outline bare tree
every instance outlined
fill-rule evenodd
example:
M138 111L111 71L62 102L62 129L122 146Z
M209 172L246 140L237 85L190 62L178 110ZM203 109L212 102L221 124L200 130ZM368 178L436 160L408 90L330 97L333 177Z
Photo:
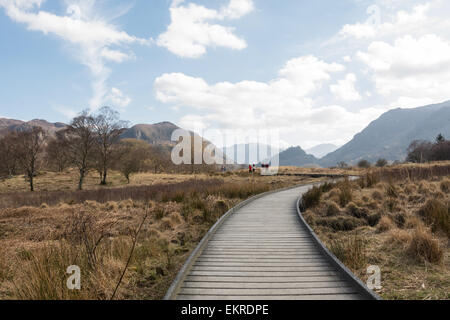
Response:
M0 175L10 177L16 174L18 166L17 156L14 149L16 144L16 133L9 133L0 139Z
M69 158L67 152L67 141L64 136L64 132L58 131L55 138L51 139L48 143L47 148L47 161L52 167L57 169L61 173L69 164Z
M78 189L82 191L84 179L89 170L93 167L94 162L93 158L97 141L95 131L95 119L85 110L78 116L73 119L67 129L63 133L65 137L67 146L67 154L71 163L77 167L79 171L79 178Z
M96 149L98 153L97 160L97 170L99 171L102 185L107 185L107 178L108 170L111 168L113 161L117 159L117 148L115 148L123 131L129 124L125 121L121 121L119 117L119 113L108 107L104 107L100 109L98 114L94 117L95 131L97 139Z
M120 161L116 165L117 168L127 180L128 183L130 183L130 178L132 174L142 171L146 161L148 160L150 155L149 151L149 146L146 142L132 139L128 139L121 142L119 146L119 151L121 155Z
M407 150L408 155L406 160L410 162L417 163L422 163L430 161L432 157L432 149L433 145L431 142L425 141L416 140L411 143Z
M30 190L34 192L34 178L41 163L42 158L41 157L47 135L47 134L42 128L38 127L32 127L31 129L17 133L15 152L19 164L24 170L29 180L30 186Z

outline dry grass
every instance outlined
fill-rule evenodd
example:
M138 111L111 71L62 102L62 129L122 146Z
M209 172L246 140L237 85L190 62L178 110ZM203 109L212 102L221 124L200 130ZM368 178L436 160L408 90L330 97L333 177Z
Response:
M443 258L443 252L442 248L440 248L438 240L434 238L431 234L423 229L416 229L413 234L411 238L408 250L409 254L414 258L431 263L441 263Z
M144 216L147 206L151 206L149 215L136 239L136 246L115 299L161 299L189 254L208 230L228 209L252 195L273 189L312 181L304 178L254 177L241 177L232 175L228 177L213 176L168 183L158 183L153 185L98 188L82 192L68 191L48 191L49 197L44 199L27 192L18 194L13 206L0 209L0 299L110 299L128 260L136 232ZM79 265L82 273L82 289L78 291L68 290L65 283L68 276L65 269L71 265ZM54 195L64 195L52 201Z
M370 177L367 184L367 176L375 174L377 169L371 169L362 181L350 182L352 200L337 210L330 202L339 203L342 188L335 188L321 195L319 203L304 212L305 218L328 247L358 276L363 280L367 279L366 268L370 265L377 265L381 268L383 288L378 292L384 299L450 299L450 256L448 227L450 195L446 190L449 177L442 174L447 171L448 162L439 165L445 168L439 168L434 165L421 165L416 168L406 165L382 169L387 171L375 178ZM355 233L362 242L358 243L355 239ZM386 172L392 172L393 176L387 177Z

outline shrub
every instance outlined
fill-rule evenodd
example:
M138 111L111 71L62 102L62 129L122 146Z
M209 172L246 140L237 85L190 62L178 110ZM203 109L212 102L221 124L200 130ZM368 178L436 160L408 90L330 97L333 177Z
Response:
M365 267L366 263L366 251L364 242L362 238L356 234L343 240L336 240L331 243L330 247L330 251L342 262L350 268L354 270L358 270Z
M364 160L360 160L357 165L358 165L359 168L370 168L371 166L370 162L366 160L362 159Z
M381 200L383 199L383 195L379 191L375 190L372 194L372 198L375 200Z
M419 215L422 216L427 224L431 225L433 231L441 230L450 238L450 208L442 202L436 199L432 199L427 201L423 207L419 211Z
M398 213L394 215L394 221L399 228L403 228L405 224L406 220L406 215L403 213Z
M376 213L371 215L370 214L367 218L367 220L368 224L372 227L375 227L379 222L381 218L381 214L380 213Z
M317 225L324 226L332 229L335 231L351 231L362 225L361 221L360 220L353 217L346 217L338 216L340 217L326 218L320 218L315 221L316 226Z
M391 198L398 198L398 191L395 185L391 182L390 181L386 187L386 195Z
M339 185L339 203L341 207L345 207L351 200L352 202L352 191L350 183L347 179L346 181L345 181Z
M366 183L368 188L370 188L380 182L380 177L379 173L373 172L366 174Z
M399 229L394 229L390 231L390 236L389 234L388 242L392 244L400 245L404 246L410 242L412 238L411 234L407 231Z
M381 233L381 232L385 232L390 230L395 227L392 221L389 217L385 216L383 216L379 221L377 227L377 231Z
M443 250L439 246L439 242L423 229L416 229L412 237L408 251L412 257L422 261L426 261L432 263L440 263L443 258Z
M340 209L338 205L333 201L328 201L326 204L326 215L329 216L334 216L340 213Z
M449 193L450 191L450 180L447 179L443 181L440 184L440 189L445 193Z
M366 218L368 215L367 209L358 207L355 203L351 202L347 205L346 209L347 213L357 218Z
M161 220L165 215L165 210L163 206L157 206L156 208L155 206L154 212L154 216L156 220Z
M386 159L381 158L377 160L376 165L378 167L385 167L388 163Z
M322 191L320 187L318 187L314 186L314 187L304 194L303 193L302 199L300 203L300 210L303 212L307 210L308 209L316 207L320 202Z

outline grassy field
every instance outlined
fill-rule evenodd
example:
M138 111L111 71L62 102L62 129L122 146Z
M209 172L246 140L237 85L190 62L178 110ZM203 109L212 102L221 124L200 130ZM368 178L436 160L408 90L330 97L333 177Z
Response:
M332 252L365 282L368 276L366 272L368 266L375 265L380 266L382 278L382 289L377 292L385 299L450 299L450 177L449 173L450 165L445 163L434 165L408 166L404 165L386 169L369 171L359 182L343 182L314 189L305 196L303 203L304 217Z
M37 192L27 192L24 177L17 177L1 182L0 190L0 299L161 299L189 254L216 220L230 208L250 196L274 189L317 180L300 177L263 177L242 172L210 175L197 175L141 174L134 176L130 185L125 185L125 181L116 173L111 174L111 185L100 187L95 175L90 175L84 191L73 191L77 176L74 171L62 174L44 173L37 177ZM73 291L66 289L66 267L77 264L81 269L82 289ZM119 280L124 273L123 280Z

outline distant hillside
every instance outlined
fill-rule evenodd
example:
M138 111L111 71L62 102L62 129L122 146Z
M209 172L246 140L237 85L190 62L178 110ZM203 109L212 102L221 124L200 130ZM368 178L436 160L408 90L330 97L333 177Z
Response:
M280 166L295 166L299 167L312 166L316 166L318 159L313 156L306 153L302 148L298 147L292 147L280 153L279 156Z
M338 146L337 146L333 144L321 144L309 149L304 150L309 154L314 155L315 157L320 159L321 158L332 152L333 152L338 149Z
M172 123L168 122L163 122L155 124L139 124L132 127L124 132L121 136L122 139L135 139L142 140L146 141L151 144L174 144L171 140L172 132L180 128Z
M27 122L19 120L0 118L0 137L10 132L14 131L18 132L26 130L34 126L37 126L42 128L46 131L51 135L67 126L66 124L57 122L58 123L51 123L45 120L37 119L32 120Z
M380 158L384 158L391 161L398 160L404 160L406 156L406 149L413 140L433 140L441 132L445 137L450 138L450 101L442 103L413 109L397 109L387 112L374 121L366 128L362 132L358 134L348 143L334 152L329 154L318 162L323 166L335 166L338 162L343 161L354 164L361 159L366 159L373 162Z

